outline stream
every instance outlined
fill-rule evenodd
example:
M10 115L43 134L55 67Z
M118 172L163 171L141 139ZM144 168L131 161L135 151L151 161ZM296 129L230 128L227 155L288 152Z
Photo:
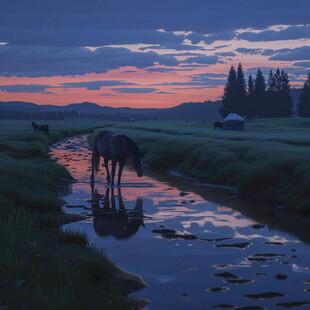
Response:
M63 230L83 231L89 236L92 245L103 250L111 260L128 272L140 275L149 286L130 295L130 297L150 300L147 309L243 309L278 309L293 308L310 309L310 221L295 214L283 207L271 208L258 201L243 198L235 192L223 188L212 187L184 178L146 169L144 177L138 178L135 171L129 166L124 168L121 187L109 188L106 183L104 166L100 170L93 188L90 185L91 163L91 153L87 141L87 135L65 139L51 146L50 157L67 168L76 181L59 193L66 202L64 208L67 213L78 213L86 216L85 220L64 225Z

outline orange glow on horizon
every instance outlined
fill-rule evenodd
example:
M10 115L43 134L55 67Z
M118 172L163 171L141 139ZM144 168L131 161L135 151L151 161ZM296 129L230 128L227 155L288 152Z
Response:
M220 100L223 93L224 85L207 85L192 80L193 76L207 73L220 74L228 74L231 65L237 66L241 60L244 71L250 68L257 67L287 67L293 63L266 60L262 55L242 55L242 60L239 55L234 57L229 61L225 63L219 63L215 65L186 68L179 66L170 69L175 69L175 71L161 72L152 72L134 67L125 67L99 74L92 73L81 76L63 76L41 77L34 78L26 77L0 77L0 85L29 85L33 84L42 85L49 85L46 89L47 93L40 92L36 93L28 93L0 91L0 101L21 101L32 102L40 105L44 105L48 104L52 105L63 106L72 103L78 103L86 101L95 103L102 106L142 108L167 108L179 105L184 102L202 102L208 100ZM64 85L64 83L68 83L95 82L96 81L119 81L125 85L117 84L114 86L102 86L100 90L91 90L84 87L77 88ZM122 93L116 90L121 88L154 88L153 92L129 93ZM226 83L226 78L218 78L214 77L213 80L220 80ZM164 68L166 67L157 65L152 68ZM268 73L263 70L264 75Z

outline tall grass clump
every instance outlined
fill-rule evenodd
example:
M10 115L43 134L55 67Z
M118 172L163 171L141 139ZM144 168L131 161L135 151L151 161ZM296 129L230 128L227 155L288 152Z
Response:
M129 135L146 153L145 161L151 168L160 169L173 168L186 175L211 183L231 186L244 193L254 195L263 199L274 205L284 205L305 213L310 213L310 161L309 150L310 140L308 131L310 122L300 119L261 119L246 121L246 132L220 131L214 131L211 124L192 122L141 122L132 126L124 123L117 123L110 125L111 130L116 133Z

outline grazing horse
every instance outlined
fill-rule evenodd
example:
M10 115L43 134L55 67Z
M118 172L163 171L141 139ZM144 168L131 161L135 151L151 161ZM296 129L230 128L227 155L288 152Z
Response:
M118 182L117 184L120 185L122 171L126 162L128 156L133 159L133 167L135 168L138 177L143 177L143 153L139 149L137 145L128 137L124 135L115 135L109 131L100 131L95 137L93 146L92 163L92 169L91 182L94 183L94 173L97 173L99 169L100 157L101 155L103 157L107 175L107 182L113 186L116 167L116 164L119 163ZM109 160L112 160L112 167L111 176L109 171L108 164Z
M215 129L219 128L219 131L223 126L223 122L222 121L218 121L214 123L214 129L217 130Z
M33 127L35 132L43 132L48 134L49 132L49 126L45 124L39 125L38 125L34 122L32 122L32 127Z

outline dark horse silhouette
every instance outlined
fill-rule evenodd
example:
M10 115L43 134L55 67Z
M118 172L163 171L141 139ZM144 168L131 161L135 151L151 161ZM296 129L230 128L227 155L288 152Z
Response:
M128 137L124 135L115 135L109 131L101 131L96 134L93 145L92 164L92 169L91 182L94 182L94 173L99 171L100 156L104 157L104 162L107 174L107 182L113 186L116 167L117 162L119 163L118 180L118 185L120 185L122 172L128 156L133 159L133 167L135 168L138 177L143 177L143 153L139 149L137 145ZM110 176L108 165L109 160L112 160L112 170Z
M223 126L223 122L222 121L218 121L214 123L214 129L217 130L215 129L219 128L219 131Z
M93 222L94 228L97 234L101 236L112 236L118 239L126 239L134 235L139 229L141 225L144 227L143 220L143 202L142 198L137 198L136 206L131 210L125 209L121 193L121 189L118 187L118 210L117 210L114 193L114 188L111 188L111 203L109 194L110 190L108 186L104 199L103 203L103 207L100 206L100 195L96 193L92 195L92 209L94 217Z
M49 132L49 126L45 124L39 125L38 125L34 122L32 122L31 126L33 127L35 132L43 132L48 134Z

